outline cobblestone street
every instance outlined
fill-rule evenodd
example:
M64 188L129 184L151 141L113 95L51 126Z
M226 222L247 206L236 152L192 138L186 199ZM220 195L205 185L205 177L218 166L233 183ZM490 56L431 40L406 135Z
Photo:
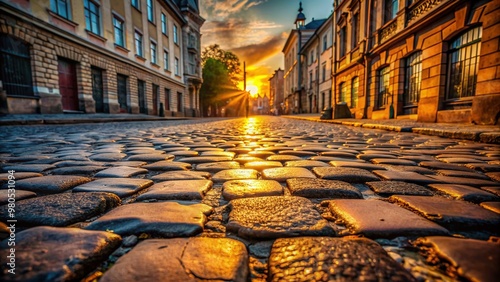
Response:
M0 133L0 222L0 243L1 281L279 281L498 281L500 272L500 145L422 135L409 132L396 132L267 116L244 119L208 119L64 125L2 126ZM10 189L15 189L15 207L12 200Z

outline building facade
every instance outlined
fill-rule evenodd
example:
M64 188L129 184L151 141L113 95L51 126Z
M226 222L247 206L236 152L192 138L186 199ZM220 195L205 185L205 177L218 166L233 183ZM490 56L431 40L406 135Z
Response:
M333 84L335 102L344 101L350 106L352 115L358 118L383 119L396 118L409 118L424 122L471 122L479 124L497 124L500 118L500 93L499 52L500 24L498 20L500 1L496 0L467 1L463 0L343 0L336 4L332 25L336 52L334 57Z
M331 107L332 101L332 93L331 89L332 85L332 59L333 53L332 42L332 15L316 29L314 33L305 44L301 51L303 59L306 63L303 70L306 88L307 98L307 105L306 112L311 113L318 113L327 108Z
M1 66L0 78L6 97L9 113L45 113L82 112L125 113L176 116L195 116L199 114L199 97L198 92L201 82L199 30L204 21L199 15L198 2L193 0L132 0L128 1L114 0L60 0L34 1L20 0L8 1L0 0L0 44Z
M277 115L281 115L284 111L285 107L284 84L284 71L280 68L275 71L273 75L269 80L269 90L270 96L269 98L270 102L269 106L273 114Z

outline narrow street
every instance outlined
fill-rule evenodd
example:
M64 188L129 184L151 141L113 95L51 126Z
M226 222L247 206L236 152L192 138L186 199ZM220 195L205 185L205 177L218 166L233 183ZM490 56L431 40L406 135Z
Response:
M3 126L0 132L0 239L1 281L207 281L453 281L457 280L496 281L500 275L500 145L408 133L402 133L268 116L246 118L208 119L63 125Z

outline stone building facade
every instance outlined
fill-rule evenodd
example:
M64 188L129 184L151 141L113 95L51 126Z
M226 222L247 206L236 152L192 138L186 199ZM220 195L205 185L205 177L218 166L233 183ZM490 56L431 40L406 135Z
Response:
M199 114L199 99L198 92L201 82L199 30L204 20L199 16L197 0L133 0L129 1L113 0L58 0L36 1L20 0L8 1L0 0L0 51L1 67L0 78L6 97L9 113L60 113L64 112L105 113L125 113L174 116L195 116Z
M471 122L479 124L498 124L500 117L500 25L498 21L500 8L500 0L480 0L476 1L456 0L344 0L338 2L334 12L333 30L336 38L333 76L336 101L345 96L355 118L385 119L392 118L409 118L424 122Z
M269 96L270 103L269 107L273 114L278 115L284 113L284 71L280 68L275 71L273 75L269 80L269 88L270 98Z

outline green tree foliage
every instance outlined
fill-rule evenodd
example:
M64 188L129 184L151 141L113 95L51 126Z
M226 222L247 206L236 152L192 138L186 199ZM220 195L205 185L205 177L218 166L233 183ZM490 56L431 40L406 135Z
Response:
M216 59L223 63L228 71L228 74L232 82L236 85L239 80L239 74L241 73L240 64L239 58L233 53L229 51L226 51L220 48L219 44L214 44L205 48L202 52L201 57L202 61L202 65L205 65L206 61L210 58Z
M227 92L235 88L233 83L230 78L229 73L225 64L219 60L214 58L207 58L204 63L203 70L203 83L200 90L200 97L203 114L206 116L208 112L208 107L210 106L214 107L223 102L221 97Z

